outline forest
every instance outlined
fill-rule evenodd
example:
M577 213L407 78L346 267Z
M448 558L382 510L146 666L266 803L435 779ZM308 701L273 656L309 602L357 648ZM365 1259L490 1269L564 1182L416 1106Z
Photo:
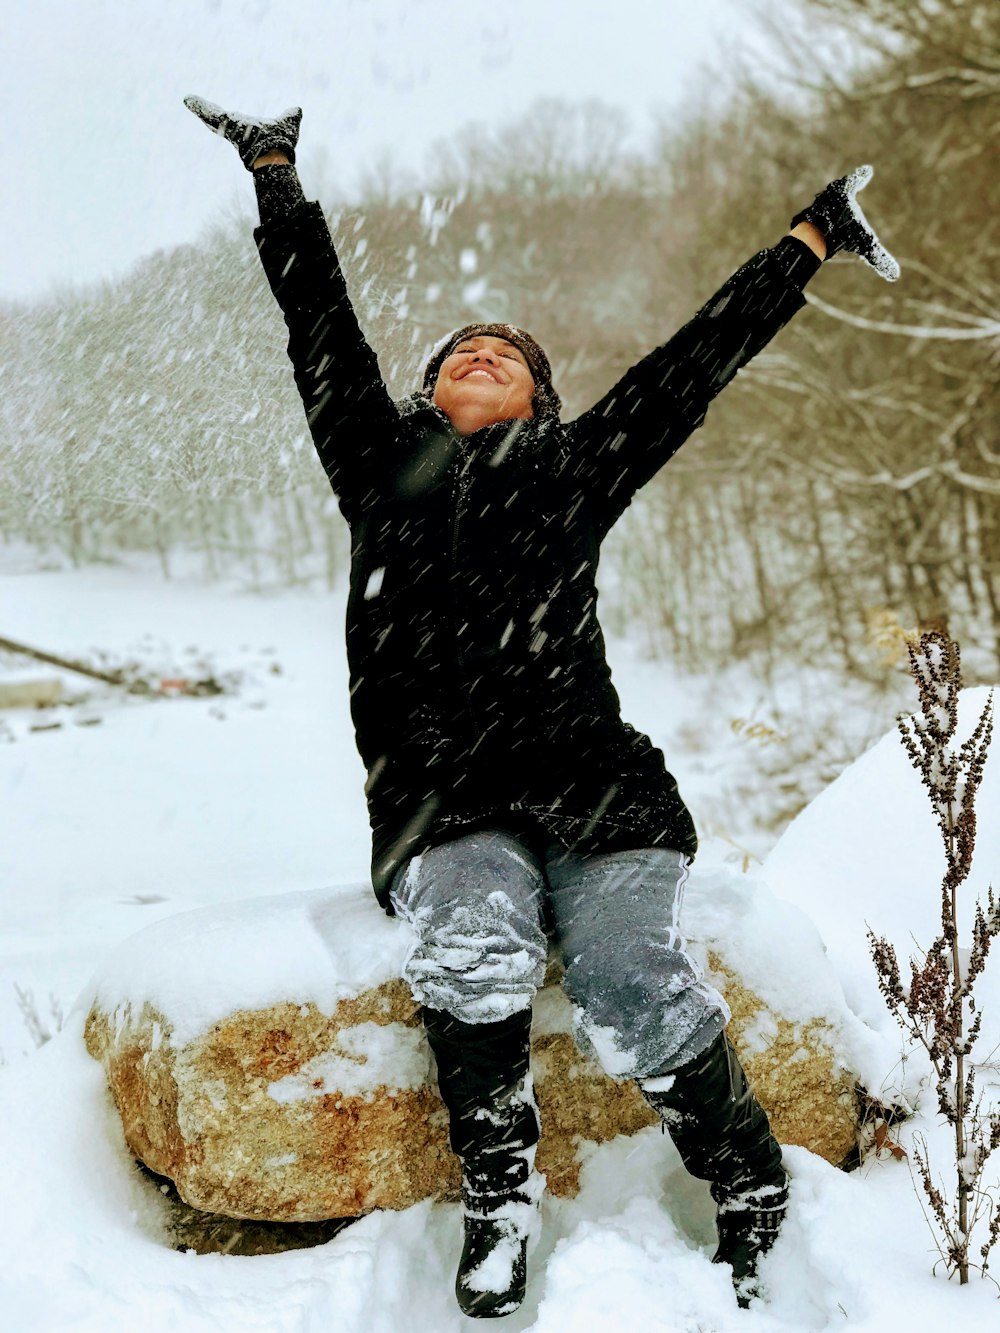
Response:
M548 350L568 417L583 411L644 353L670 336L746 257L775 240L825 182L867 161L877 172L862 203L904 275L890 287L850 256L833 259L808 288L810 306L714 405L706 424L639 497L610 539L602 595L607 625L634 628L647 650L694 672L744 659L765 677L782 658L875 677L905 628L944 625L963 643L970 684L1000 672L1000 231L1000 8L990 0L790 0L766 20L786 47L783 79L746 61L733 94L690 107L682 123L662 123L643 152L623 150L628 128L622 113L603 103L540 102L502 134L470 124L417 180L373 170L360 205L338 202L335 174L304 186L326 206L357 310L394 394L413 391L430 348L443 333L470 320L508 320L528 328ZM0 306L0 538L79 565L152 552L169 579L179 557L197 553L208 579L237 574L257 589L341 577L347 558L346 530L313 452L285 356L284 331L254 255L248 214L225 219L197 244L151 255L122 280L32 304Z

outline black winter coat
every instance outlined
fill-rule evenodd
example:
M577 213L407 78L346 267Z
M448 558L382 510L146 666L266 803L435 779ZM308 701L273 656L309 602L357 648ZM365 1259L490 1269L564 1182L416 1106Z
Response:
M571 423L510 420L462 437L424 396L393 403L355 317L322 211L313 203L254 232L262 263L290 332L288 351L315 445L352 533L352 559L346 624L352 711L359 751L368 771L367 792L374 843L373 884L384 906L395 869L423 848L486 825L507 828L543 851L555 842L575 851L598 852L657 846L696 851L694 824L659 749L622 719L598 622L595 579L601 542L634 495L702 422L713 397L804 303L800 290L819 264L807 247L789 237L745 264L680 332L633 367L593 408Z

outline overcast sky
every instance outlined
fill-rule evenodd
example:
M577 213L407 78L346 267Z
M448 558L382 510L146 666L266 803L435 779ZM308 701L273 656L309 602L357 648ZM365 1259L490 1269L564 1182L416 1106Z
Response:
M502 126L541 96L599 97L629 110L638 143L659 110L681 114L706 88L705 68L723 68L726 44L750 42L754 31L745 0L164 0L5 0L0 28L3 61L0 112L5 138L0 297L38 297L60 284L122 274L142 254L195 239L204 226L239 199L252 200L252 188L231 146L212 138L180 102L189 91L236 109L269 114L298 103L306 109L298 164L308 187L310 170L355 189L361 172L387 151L417 176L429 145L471 119L486 119Z

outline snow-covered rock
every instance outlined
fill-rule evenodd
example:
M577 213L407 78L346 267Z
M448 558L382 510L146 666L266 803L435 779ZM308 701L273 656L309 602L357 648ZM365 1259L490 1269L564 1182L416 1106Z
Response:
M151 1169L174 1180L183 1199L196 1208L248 1218L307 1221L399 1207L457 1192L459 1168L447 1145L447 1117L439 1098L417 1006L399 975L410 939L407 926L384 916L367 887L354 890L283 895L185 914L158 923L126 941L101 972L86 1028L87 1049L104 1063L130 1148ZM654 1119L632 1086L614 1084L580 1055L570 1035L571 1011L557 985L540 996L534 1044L536 1089L546 1129L537 1160L555 1194L574 1194L578 1185L580 1141L601 1142L652 1124Z
M124 942L98 977L85 1033L89 1051L103 1062L131 1150L153 1170L174 1180L183 1199L197 1208L241 1217L305 1221L399 1208L454 1192L459 1178L417 1008L400 976L410 937L406 925L384 917L367 888L284 895L186 913L157 923ZM735 1015L731 1031L782 1141L804 1146L837 1163L856 1143L855 1064L865 1036L845 1005L810 923L751 878L723 869L691 877L688 924L710 973L725 992ZM582 1146L634 1133L654 1120L632 1084L615 1084L578 1051L571 1037L572 1009L557 984L550 984L536 1001L532 1063L544 1130L537 1161L555 1195L574 1195L578 1187Z

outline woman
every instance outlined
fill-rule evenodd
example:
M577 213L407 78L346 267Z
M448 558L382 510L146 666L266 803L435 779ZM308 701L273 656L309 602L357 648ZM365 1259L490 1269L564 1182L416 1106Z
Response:
M353 534L347 626L352 709L373 829L373 883L381 904L410 922L415 938L405 975L421 1005L463 1178L465 1240L455 1288L465 1313L486 1318L514 1311L524 1297L526 1242L535 1222L541 1182L532 1166L539 1125L528 1072L531 1009L551 938L561 955L580 1040L615 1078L633 1078L667 1127L688 1170L709 1182L718 1208L718 1261L731 1264L741 1305L757 1293L757 1263L774 1241L786 1208L787 1184L777 1143L724 1031L730 1012L689 956L679 930L680 893L697 843L692 821L658 749L622 720L596 615L595 578L601 542L636 492L702 423L711 399L804 303L802 289L827 253L851 248L889 278L897 273L853 199L871 168L831 184L793 221L791 234L744 265L679 333L636 365L599 403L572 423L562 424L547 355L525 330L502 324L471 325L446 337L428 361L420 392L393 403L355 318L322 211L304 198L294 167L301 110L261 122L189 97L188 108L235 145L254 177L262 223L254 234L266 274L289 329L288 350L316 448Z

